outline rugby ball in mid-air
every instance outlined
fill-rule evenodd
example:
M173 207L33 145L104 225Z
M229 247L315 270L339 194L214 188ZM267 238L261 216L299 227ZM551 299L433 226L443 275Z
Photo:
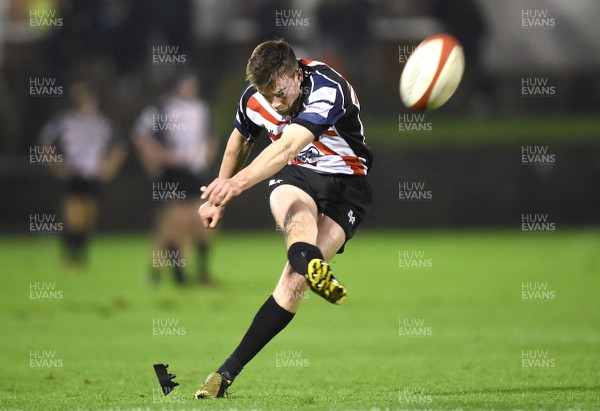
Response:
M400 77L400 95L403 102L409 109L418 110L436 109L446 103L456 90L462 78L465 63L463 50L456 38L446 33L429 36L416 47L408 59Z

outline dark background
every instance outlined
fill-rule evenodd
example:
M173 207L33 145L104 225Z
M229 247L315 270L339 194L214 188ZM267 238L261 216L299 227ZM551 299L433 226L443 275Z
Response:
M352 82L361 100L367 140L375 151L375 166L371 176L376 201L364 227L377 228L519 226L522 213L544 213L560 227L597 225L600 221L600 123L597 119L600 106L600 3L584 1L431 1L388 0L252 1L132 0L48 1L48 6L64 24L48 29L31 28L29 12L35 6L33 1L1 0L0 13L0 187L3 199L0 203L0 231L7 233L27 232L30 213L57 213L62 186L45 167L30 164L28 155L46 121L68 105L68 97L31 97L28 84L31 77L53 78L66 89L72 82L86 78L101 90L102 110L118 124L128 145L132 124L142 109L167 91L174 77L183 70L196 71L201 78L203 97L209 102L222 150L231 129L236 105L244 85L244 66L253 48L263 40L282 37L291 42L299 56L326 61ZM461 87L449 103L438 111L424 114L433 131L429 133L400 133L398 114L411 114L401 104L397 88L405 53L427 36L439 32L453 33L464 45L467 67ZM152 181L145 176L132 148L125 165L116 179L103 188L100 231L147 230L150 226L157 204L152 202ZM266 186L255 187L229 206L224 227L269 229L273 225L265 198ZM398 187L399 182L424 182L433 199L426 202L399 202ZM521 92L521 80L526 77L546 78L556 91L553 95L525 98ZM557 160L551 165L522 165L522 146L546 146ZM178 55L185 55L185 64L153 65L154 47L177 47ZM531 28L522 26L523 11L540 10L555 22L551 27ZM295 12L299 23L283 28L276 18Z

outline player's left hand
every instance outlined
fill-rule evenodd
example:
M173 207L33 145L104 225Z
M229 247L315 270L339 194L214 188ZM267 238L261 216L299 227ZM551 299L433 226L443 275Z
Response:
M217 178L208 186L200 198L206 200L210 203L218 207L225 206L232 198L241 194L243 190L238 182L234 179Z
M223 216L225 208L211 205L208 201L198 208L198 213L200 216L203 226L208 229L215 229L218 225Z

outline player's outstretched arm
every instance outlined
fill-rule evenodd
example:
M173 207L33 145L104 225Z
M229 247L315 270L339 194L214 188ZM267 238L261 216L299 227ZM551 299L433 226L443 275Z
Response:
M238 172L246 161L251 150L252 146L238 130L234 128L228 140L219 173L219 178L230 178Z
M285 128L282 135L279 139L268 146L255 158L253 162L230 178L226 177L221 177L213 181L207 188L202 196L202 199L208 199L208 202L217 206L223 206L229 202L232 198L249 188L271 176L280 170L292 159L300 152L300 150L313 141L314 136L310 130L298 124L291 124Z
M315 136L310 130L301 125L292 123L284 129L282 136L276 141L271 144L260 153L254 161L245 168L237 173L232 179L238 182L243 191L270 177L279 171L294 158L300 151L314 140Z
M240 170L247 159L252 147L252 143L247 142L244 136L235 128L229 137L221 165L218 179L228 179L234 175ZM201 220L205 228L216 228L223 215L224 207L216 205L209 200L204 203L198 210ZM206 199L203 195L202 199Z

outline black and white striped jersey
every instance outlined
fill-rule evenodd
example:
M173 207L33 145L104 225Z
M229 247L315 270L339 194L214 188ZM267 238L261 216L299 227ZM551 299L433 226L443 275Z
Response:
M285 127L291 123L297 123L309 129L315 136L314 141L305 147L300 152L290 163L311 169L319 173L329 174L366 175L371 168L373 159L370 148L366 145L363 125L360 119L360 103L352 86L337 72L322 62L300 59L299 64L304 74L301 89L299 112L288 115L282 115L276 112L254 86L249 86L244 92L239 102L234 126L251 142L258 138L262 130L266 131L272 141L277 140L282 134Z

